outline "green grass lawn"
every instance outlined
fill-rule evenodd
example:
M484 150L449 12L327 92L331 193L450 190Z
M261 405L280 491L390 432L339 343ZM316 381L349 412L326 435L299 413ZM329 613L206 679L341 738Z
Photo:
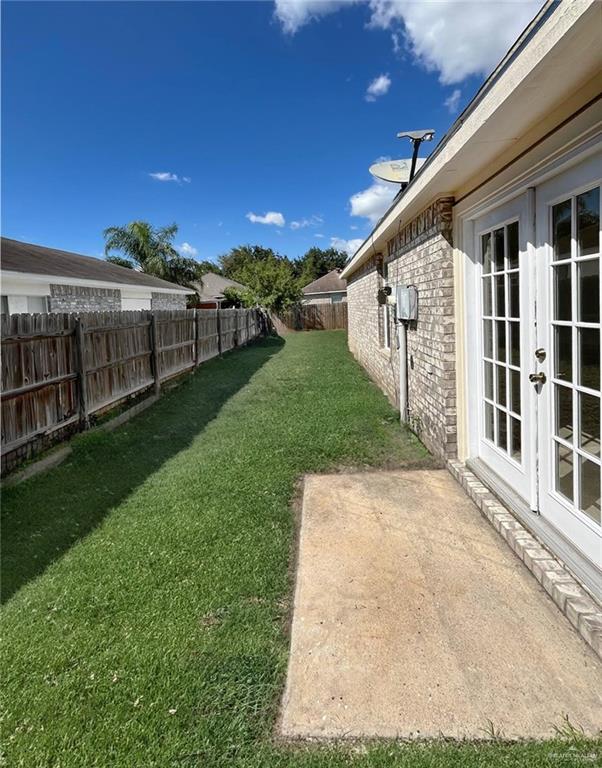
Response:
M459 744L285 745L274 740L274 726L286 671L294 530L293 500L302 474L346 466L374 466L426 460L422 445L400 429L395 412L348 354L342 331L293 334L285 340L269 339L206 364L153 407L113 433L91 433L74 440L74 452L64 465L3 493L3 740L4 765L73 767L266 766L581 766L595 763L598 746L575 738L543 745Z

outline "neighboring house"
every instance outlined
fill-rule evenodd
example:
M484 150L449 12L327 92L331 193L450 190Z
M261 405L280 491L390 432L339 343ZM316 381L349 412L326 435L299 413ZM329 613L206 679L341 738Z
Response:
M303 289L303 295L302 304L328 304L347 301L347 281L341 278L341 270L337 269L333 269L328 273L306 285Z
M600 92L602 80L602 2L547 3L447 133L407 188L396 199L341 274L348 282L349 348L391 400L399 403L401 380L397 340L404 332L394 320L395 307L377 303L377 290L387 284L417 286L418 316L407 329L407 420L429 448L442 459L462 459L552 551L556 553L599 599L602 595L601 461L600 442L600 211L602 102Z
M113 264L104 260L17 241L2 237L0 254L1 262L1 312L5 314L30 313L59 313L125 310L145 310L186 309L186 296L194 291L147 274Z
M199 301L198 306L201 308L220 308L224 303L229 304L224 295L224 291L229 288L235 288L243 291L247 287L236 281L211 272L202 275L202 285L197 285L197 292L199 296Z

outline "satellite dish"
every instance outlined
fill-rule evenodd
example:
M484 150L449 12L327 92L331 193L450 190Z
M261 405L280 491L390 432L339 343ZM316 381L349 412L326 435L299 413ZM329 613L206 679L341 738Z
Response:
M369 169L370 173L377 178L386 181L405 185L409 182L412 160L410 159L401 159L397 160L385 161L373 164ZM424 164L425 158L418 158L416 162L416 170Z

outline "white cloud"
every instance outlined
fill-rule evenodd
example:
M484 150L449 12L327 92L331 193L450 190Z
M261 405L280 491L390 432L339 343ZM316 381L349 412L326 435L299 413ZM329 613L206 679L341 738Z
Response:
M275 0L275 16L282 24L283 31L289 34L294 34L303 26L313 20L317 20L322 16L329 14L337 10L341 7L355 1L353 0Z
M483 0L464 2L445 0L438 2L409 2L405 0L370 0L371 16L370 27L390 30L401 29L405 32L405 43L416 58L427 70L439 72L442 84L451 84L460 82L470 75L486 75L492 70L542 5L542 0Z
M492 70L542 5L542 0L468 0L461 2L454 0L441 0L430 2L417 2L413 0L362 0L370 9L370 27L391 31L394 51L398 54L402 47L410 51L427 70L439 72L440 82L448 85L460 82L470 75L486 75ZM322 16L334 12L354 1L276 0L275 14L282 24L284 31L293 34L303 25Z
M373 225L379 220L388 208L400 188L399 184L394 184L380 180L376 180L370 187L355 194L350 198L351 216L367 218Z
M260 215L250 212L246 214L246 218L253 223L258 223L268 225L275 225L281 227L285 226L285 218L281 212L268 211L265 215Z
M354 254L363 242L363 238L350 239L346 239L335 237L331 237L330 240L331 247L332 247L345 252L350 256Z
M183 242L181 245L176 247L176 248L181 255L189 257L194 257L198 255L198 250L187 242Z
M382 74L372 80L367 89L365 96L366 101L373 102L379 97L385 95L388 91L392 82L388 74Z
M309 218L305 218L298 220L291 221L290 226L291 229L296 230L308 227L320 226L323 222L323 218L317 215L313 215Z
M171 172L153 172L148 174L152 178L158 181L162 182L191 183L191 178L187 176L180 177L176 174Z
M177 175L169 172L156 172L152 173L148 173L150 177L156 180L165 182L168 181L177 181L179 180Z
M325 237L324 235L320 233L316 233L315 236L317 238L323 239Z
M461 96L461 89L454 89L454 90L446 100L445 98L444 104L447 108L451 115L457 113Z

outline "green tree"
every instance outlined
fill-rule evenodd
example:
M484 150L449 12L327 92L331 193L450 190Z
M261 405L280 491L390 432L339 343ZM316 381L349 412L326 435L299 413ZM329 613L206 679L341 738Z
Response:
M234 248L227 254L220 256L219 261L224 275L241 283L247 287L243 290L235 290L229 289L226 295L229 300L241 302L245 307L260 305L270 310L277 312L300 300L301 293L291 260L275 252L271 249L260 246L245 245Z
M287 264L293 275L294 271L294 265L292 261L286 257L279 254L271 249L258 245L243 245L231 249L227 254L221 255L218 259L222 274L229 278L244 282L238 278L248 267L251 264L276 260Z
M347 254L334 248L323 249L316 247L312 247L306 252L302 258L297 261L297 270L300 287L302 287L335 269L342 269L345 265L348 259Z
M143 221L133 221L126 225L109 227L102 232L105 239L105 256L107 260L118 265L130 267L189 288L195 282L199 282L204 271L194 259L184 257L178 253L173 244L178 228L176 224L164 227L153 227L150 223ZM117 254L111 253L117 250Z
M254 306L257 304L253 300L253 296L249 294L247 303L242 295L247 293L246 289L244 290L234 287L226 287L223 292L226 301L221 304L221 308L238 308L246 306Z

